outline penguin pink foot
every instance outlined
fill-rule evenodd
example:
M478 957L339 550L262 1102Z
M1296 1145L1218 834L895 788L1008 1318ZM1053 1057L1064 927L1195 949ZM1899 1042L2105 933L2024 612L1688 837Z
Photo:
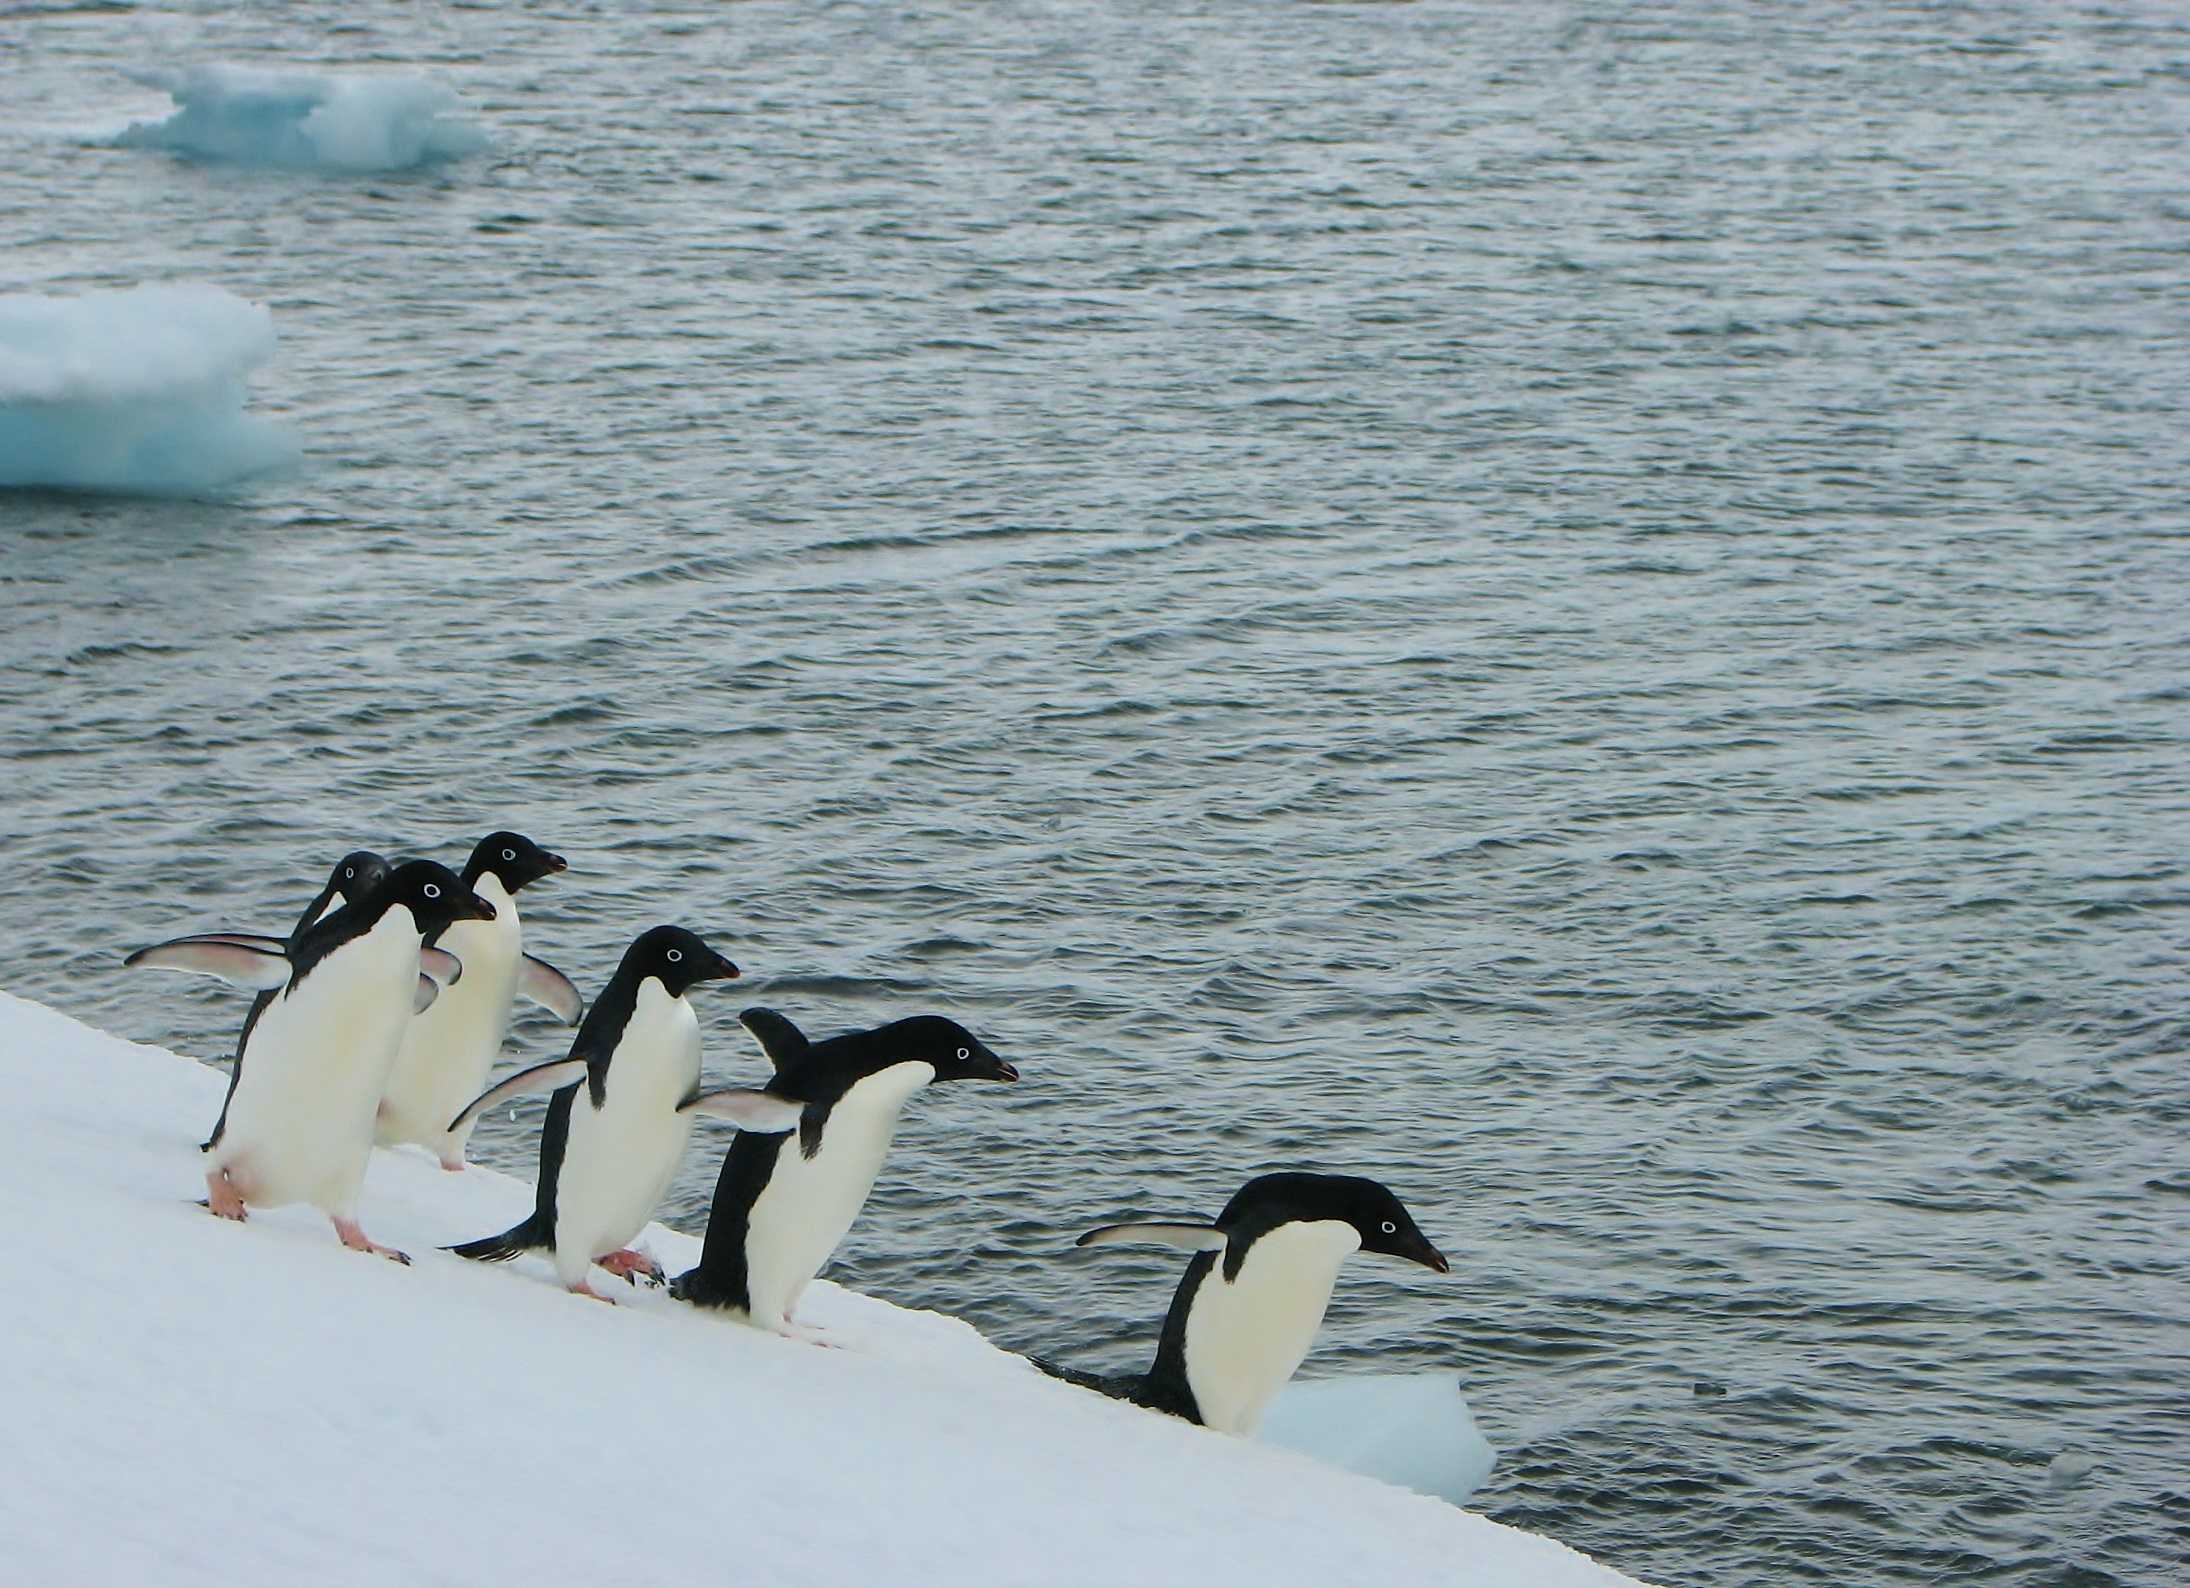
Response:
M343 1245L348 1249L367 1252L384 1257L408 1267L411 1261L407 1253L371 1241L354 1220L335 1218L332 1222Z
M453 1159L442 1157L439 1161L439 1166L443 1171L452 1173L463 1172L467 1167L466 1161L461 1158Z
M245 1221L247 1217L246 1203L225 1169L207 1174L209 1196L206 1205L215 1216L239 1222Z
M666 1283L666 1273L652 1257L635 1249L623 1248L609 1253L597 1259L597 1264L608 1272L635 1286L638 1277L643 1276L654 1284Z
M774 1332L787 1339L827 1349L841 1349L840 1345L824 1331L812 1326L798 1324L786 1316L780 1323Z
M567 1287L568 1293L613 1306L615 1303L612 1297L603 1294L592 1289L589 1283L582 1279Z

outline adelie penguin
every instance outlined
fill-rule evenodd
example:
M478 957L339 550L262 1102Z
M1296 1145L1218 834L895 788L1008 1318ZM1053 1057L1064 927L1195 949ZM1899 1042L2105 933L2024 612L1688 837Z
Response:
M141 950L124 961L128 966L195 971L275 994L244 1035L223 1129L209 1151L208 1206L218 1216L242 1220L248 1208L306 1202L327 1213L344 1245L408 1262L404 1254L370 1241L356 1221L356 1201L373 1144L374 1117L387 1075L413 1012L431 1005L443 980L455 982L461 969L454 957L421 941L459 919L492 920L495 907L466 889L453 871L428 860L395 866L379 883L301 931L292 942L243 934L202 934Z
M342 857L332 869L322 890L307 904L284 944L293 944L305 929L343 904L353 902L386 876L391 866L382 856L368 850L356 850ZM228 1104L241 1073L240 1059L231 1063L227 1097L209 1139L201 1145L201 1151L209 1151L218 1143L225 1127ZM261 990L253 999L237 1044L238 1054L274 993Z
M1400 1257L1444 1274L1449 1266L1390 1190L1370 1178L1307 1173L1275 1173L1253 1179L1232 1197L1216 1221L1150 1221L1103 1226L1078 1238L1080 1247L1143 1240L1195 1251L1166 1317L1154 1365L1146 1374L1106 1376L1068 1369L1035 1357L1036 1365L1053 1376L1223 1431L1250 1435L1309 1349L1323 1317L1343 1258L1357 1250Z
M747 1129L781 1132L798 1123L802 1104L754 1090L700 1088L700 1030L687 994L700 981L738 976L737 967L690 931L662 925L636 938L586 1017L567 1057L520 1072L484 1093L447 1124L450 1131L467 1130L480 1114L513 1096L553 1090L543 1133L534 1213L502 1234L448 1248L467 1258L499 1262L537 1248L551 1251L560 1282L570 1291L603 1300L586 1282L594 1262L627 1279L639 1272L656 1272L650 1258L627 1248L651 1216L679 1164L696 1115L726 1118Z
M808 1339L791 1316L805 1288L823 1267L861 1209L886 1156L901 1109L912 1093L932 1082L963 1080L1016 1081L1019 1074L962 1026L939 1016L916 1017L811 1043L787 1017L756 1007L739 1016L777 1069L765 1091L804 1104L796 1134L740 1134L734 1139L718 1177L700 1264L674 1281L673 1294L696 1304L733 1310L759 1328Z
M462 1170L472 1122L453 1128L450 1119L483 1088L506 1040L515 995L522 994L573 1026L579 1024L584 1002L567 977L543 961L522 952L522 925L514 896L527 885L567 869L565 860L515 832L499 831L479 840L462 873L463 884L494 907L493 920L453 922L435 943L455 954L464 966L464 978L410 1024L391 1071L376 1121L376 1140L383 1145L414 1142L434 1152L445 1170Z

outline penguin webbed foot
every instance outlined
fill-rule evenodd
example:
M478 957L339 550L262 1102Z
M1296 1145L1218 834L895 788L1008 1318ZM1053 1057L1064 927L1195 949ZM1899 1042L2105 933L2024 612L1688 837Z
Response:
M397 1249L371 1241L354 1220L334 1218L333 1222L339 1239L345 1248L381 1256L404 1266L410 1266L412 1261L409 1255Z
M617 1305L612 1297L593 1290L587 1280L582 1279L566 1287L568 1293L612 1306Z
M785 1315L771 1331L783 1338L800 1343L827 1349L843 1349L842 1343L831 1337L827 1331L808 1325L801 1325Z
M223 1169L207 1175L208 1198L201 1204L217 1217L238 1222L246 1222L247 1210L243 1196L233 1183L227 1171Z
M630 1248L622 1248L604 1255L596 1260L598 1265L611 1274L621 1278L635 1288L639 1278L644 1277L650 1285L658 1287L668 1284L666 1272L656 1260L644 1252Z

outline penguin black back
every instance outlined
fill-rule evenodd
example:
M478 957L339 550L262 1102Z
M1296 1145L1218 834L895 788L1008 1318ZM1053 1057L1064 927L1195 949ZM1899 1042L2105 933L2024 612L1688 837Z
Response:
M557 1188L569 1137L571 1113L582 1084L573 1082L552 1093L543 1124L534 1211L516 1225L500 1234L448 1246L445 1250L474 1261L503 1262L554 1244Z

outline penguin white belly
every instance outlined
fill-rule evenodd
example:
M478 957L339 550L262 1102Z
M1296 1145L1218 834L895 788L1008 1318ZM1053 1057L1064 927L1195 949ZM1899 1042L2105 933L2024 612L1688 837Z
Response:
M384 1144L415 1141L451 1159L460 1157L472 1125L452 1137L447 1123L482 1090L506 1039L515 994L522 939L517 907L496 876L489 872L479 879L474 890L497 909L495 921L462 920L445 929L437 943L459 959L463 972L455 984L443 988L432 1006L409 1022L380 1103L375 1139Z
M806 1285L818 1274L860 1211L888 1152L901 1108L911 1094L934 1079L934 1067L924 1062L907 1061L863 1077L830 1109L817 1155L807 1159L796 1130L784 1137L771 1176L749 1211L745 1243L750 1317L765 1328L787 1321Z
M375 1109L413 1008L419 959L419 934L408 910L396 905L367 933L330 952L302 981L277 993L252 1029L241 1058L242 1072L229 1103L226 1128L212 1154L213 1169L226 1169L247 1203L262 1207L306 1201L339 1218L351 1215L371 1150Z
M568 1136L555 1185L555 1262L564 1284L577 1283L596 1258L626 1246L650 1220L680 1162L690 1135L692 1116L676 1107L696 1086L700 1072L700 1034L696 1015L686 999L669 996L659 980L648 978L640 987L633 1013L607 1067L602 1106L596 1110L582 1081L572 1103Z
M1206 1426L1240 1434L1253 1433L1268 1405L1305 1356L1323 1319L1341 1261L1361 1245L1357 1230L1341 1220L1288 1222L1253 1241L1235 1279L1225 1280L1222 1255L1197 1289L1187 1320L1184 1353L1188 1383Z

